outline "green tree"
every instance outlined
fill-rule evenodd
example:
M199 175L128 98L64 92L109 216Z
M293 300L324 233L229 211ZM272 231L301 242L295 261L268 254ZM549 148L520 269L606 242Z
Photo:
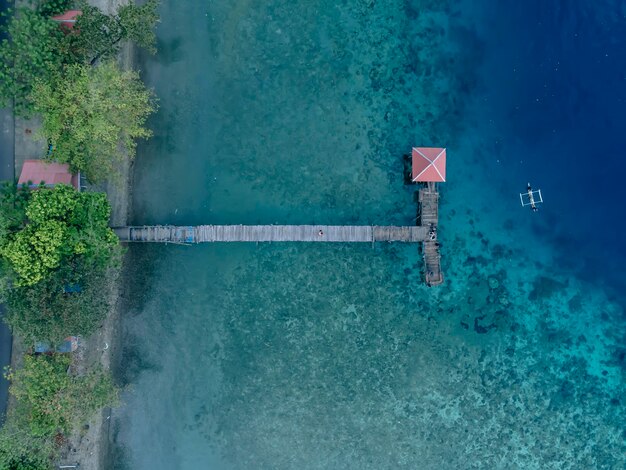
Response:
M28 424L22 415L16 413L16 409L12 408L9 413L0 431L0 470L50 470L51 466L50 457L57 453L53 439L49 437L41 437L32 435L29 428Z
M17 285L32 285L41 281L53 270L59 267L61 260L70 253L71 245L68 241L71 233L67 226L57 220L48 220L38 224L30 224L16 234L2 249L2 254L7 260L17 275Z
M106 374L102 369L95 369L82 376L73 375L68 372L71 362L69 355L54 354L50 355L25 355L23 368L10 372L6 376L11 383L9 391L17 399L16 411L26 423L31 435L37 437L53 436L59 433L69 433L75 424L88 420L99 408L116 403L118 395L110 374Z
M85 2L80 3L81 14L77 19L75 28L79 33L68 36L73 52L84 62L93 65L99 60L112 58L117 55L122 41L129 40L153 53L156 49L155 26L159 19L157 11L158 5L158 0L149 0L139 7L133 3L120 6L115 15L106 15L96 7L89 5Z
M63 76L57 74L52 81L39 81L34 88L33 99L36 111L42 114L43 120L42 134L50 139L55 148L52 158L57 161L69 163L73 171L80 171L91 181L102 181L115 172L117 164L123 160L125 154L133 158L136 147L136 139L151 137L151 131L144 126L148 116L156 110L156 103L152 93L141 82L137 73L132 71L122 71L114 62L108 62L94 68L81 65L72 65L67 67Z
M62 64L67 60L66 50L64 46L64 36L57 23L28 8L20 8L1 30L7 37L0 42L0 106L7 106L13 98L15 112L20 115L27 116L31 114L33 109L31 98L35 80L49 80L51 76L62 68Z
M13 331L30 343L40 340L46 340L55 346L59 344L69 335L89 336L103 323L112 305L112 292L119 273L119 268L117 264L104 269L85 262L81 258L65 264L46 279L35 285L8 288L3 297L8 309L4 318Z
M79 192L69 185L57 185L53 189L41 188L33 193L25 207L27 222L22 229L9 235L0 247L0 254L16 275L15 287L32 286L46 279L63 264L77 258L82 258L95 266L104 267L108 264L119 244L118 239L108 225L110 207L104 193Z
M25 209L31 194L30 190L18 190L18 185L14 182L5 181L0 184L0 246L2 246L10 235L22 229L26 223L26 216Z
M74 1L72 0L40 0L36 2L36 10L40 15L45 17L49 17L60 14L72 8Z

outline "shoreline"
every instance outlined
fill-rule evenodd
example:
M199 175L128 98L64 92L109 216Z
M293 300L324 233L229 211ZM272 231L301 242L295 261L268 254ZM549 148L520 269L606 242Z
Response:
M69 437L66 449L61 455L68 462L78 462L82 467L96 470L103 470L109 468L111 452L110 430L111 416L114 409L106 406L92 417L86 429L75 429L73 434ZM111 309L102 327L85 341L78 361L84 365L89 363L94 364L99 363L106 370L110 371L120 347L118 330L122 304L121 293L121 285L126 254L122 254L119 278L114 280L111 294ZM111 207L110 225L115 226L127 225L131 207L130 201L133 161L126 155L120 166L121 177L119 181L108 181L99 189L106 193ZM123 70L132 69L136 62L135 57L136 50L131 42L126 42L122 47L117 59L118 63ZM107 14L113 14L119 6L132 2L132 0L88 0L89 4L97 7Z
M55 464L80 464L81 467L96 470L105 469L109 459L109 418L113 409L106 407L99 411L87 422L73 430L60 450L60 460ZM88 338L80 337L80 346L72 357L72 368L79 372L95 365L101 365L105 370L109 370L117 352L119 343L117 332L120 314L121 275L112 282L113 286L110 294L112 307L101 328ZM111 207L110 225L126 225L130 210L131 183L133 163L127 156L121 164L120 172L122 176L119 181L105 183L96 189L106 193ZM41 124L37 117L28 120L14 117L13 135L14 139L13 163L11 170L18 174L25 159L41 155L45 150L45 142L34 140L35 130ZM14 335L11 346L11 368L19 367L28 346L19 338ZM128 42L123 45L117 60L122 69L131 69L135 62L135 50L132 44ZM129 0L88 0L89 4L97 7L107 14L113 14L120 5L129 4ZM7 409L15 406L14 399L9 395ZM123 271L125 255L122 255L120 272Z
M87 428L75 429L73 434L69 437L65 452L61 456L69 463L78 462L82 467L97 470L103 470L110 467L110 425L113 408L106 407L92 417ZM82 365L99 363L104 369L110 371L120 347L118 330L122 304L121 293L123 273L126 254L122 255L119 277L114 281L111 296L111 309L102 327L90 337L85 339L78 360ZM133 162L126 155L120 167L121 177L119 181L109 181L99 189L105 192L111 207L110 225L115 226L127 225L131 207L130 203ZM135 49L130 42L123 45L117 60L122 69L132 69L135 62ZM122 0L89 0L90 4L98 7L108 14L114 13L118 6L129 2Z

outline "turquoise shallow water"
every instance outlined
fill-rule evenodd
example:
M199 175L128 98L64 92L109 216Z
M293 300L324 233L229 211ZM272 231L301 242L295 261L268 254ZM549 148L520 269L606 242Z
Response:
M135 170L134 223L412 223L415 216L414 188L403 184L403 156L414 145L446 145L449 149L448 183L443 187L442 234L446 285L428 290L420 280L421 261L415 246L297 245L134 246L129 250L118 380L126 386L123 406L112 413L115 469L260 469L621 468L625 464L624 419L623 311L618 301L555 265L555 251L545 242L530 246L522 241L533 234L527 213L505 198L505 183L494 183L493 155L497 131L486 126L480 66L486 61L483 40L463 4L420 1L307 2L303 1L163 2L158 56L142 58L143 75L160 97L161 109L153 121L156 137L141 147Z

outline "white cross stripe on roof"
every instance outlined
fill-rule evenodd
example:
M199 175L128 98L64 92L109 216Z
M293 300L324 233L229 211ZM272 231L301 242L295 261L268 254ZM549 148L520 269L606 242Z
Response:
M440 156L444 153L446 149L444 147L441 151L432 161L417 148L415 148L416 152L429 162L429 166L428 164L413 180L414 181L418 179L430 166L434 167L436 172L438 173L442 180L443 181L445 182L445 178L441 174L439 170L435 164L434 166L434 164Z

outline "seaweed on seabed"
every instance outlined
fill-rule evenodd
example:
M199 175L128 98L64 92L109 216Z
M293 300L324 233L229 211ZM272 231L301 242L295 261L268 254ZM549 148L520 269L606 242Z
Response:
M529 294L528 299L532 301L537 300L544 300L548 299L560 291L566 288L568 284L556 280L545 276L538 276L533 283L533 290Z
M106 468L110 468L113 470L130 470L130 458L128 449L121 441L119 437L119 422L115 421L113 425L113 435L109 447L110 451L106 457L107 462L105 462Z
M159 366L151 362L145 351L143 351L137 343L138 338L134 337L126 337L122 349L119 359L113 368L114 377L118 385L122 387L126 386L137 381L140 374L145 371L156 371L161 370Z
M582 310L583 304L581 295L577 294L576 293L568 302L568 307L570 311L575 312L579 312Z
M408 185L413 184L412 177L412 167L411 156L405 153L402 158L403 164L403 184Z

